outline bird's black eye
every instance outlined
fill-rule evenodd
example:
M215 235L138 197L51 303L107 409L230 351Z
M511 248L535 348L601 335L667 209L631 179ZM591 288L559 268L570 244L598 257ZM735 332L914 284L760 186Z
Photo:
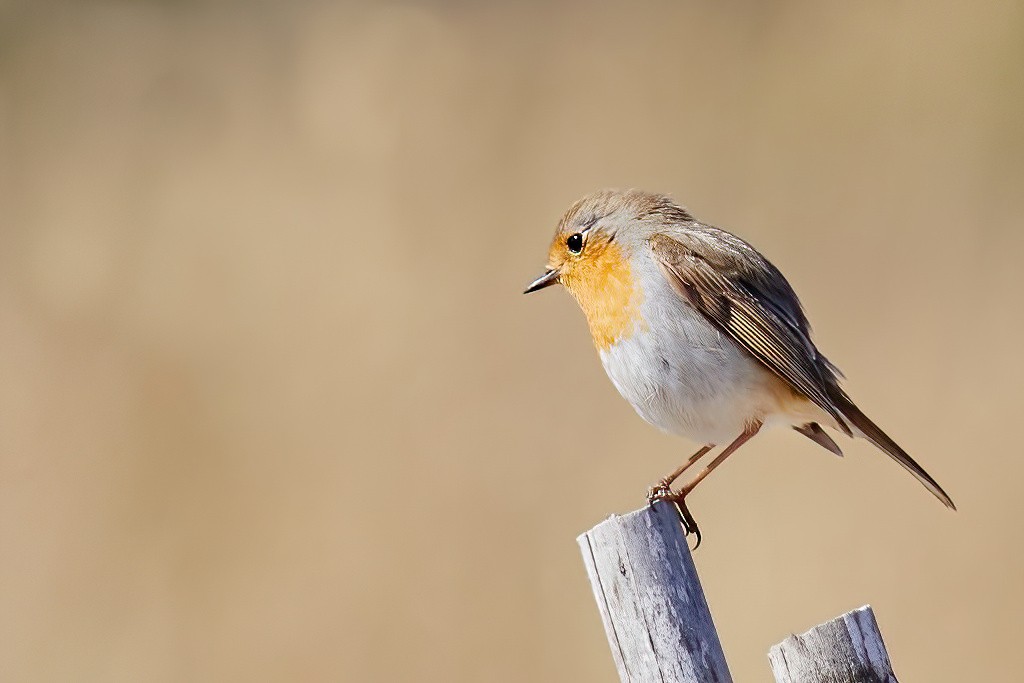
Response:
M580 254L583 248L583 237L581 233L576 233L569 236L566 241L566 245L569 251L574 254Z

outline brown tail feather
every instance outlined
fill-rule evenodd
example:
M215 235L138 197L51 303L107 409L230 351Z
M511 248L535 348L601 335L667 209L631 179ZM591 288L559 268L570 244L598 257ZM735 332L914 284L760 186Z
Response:
M938 483L909 455L863 413L859 409L839 387L830 387L829 397L844 416L863 436L912 474L934 495L948 508L956 510L954 503Z
M838 445L832 439L816 422L811 422L800 426L793 426L794 430L806 436L826 449L839 456L844 456Z

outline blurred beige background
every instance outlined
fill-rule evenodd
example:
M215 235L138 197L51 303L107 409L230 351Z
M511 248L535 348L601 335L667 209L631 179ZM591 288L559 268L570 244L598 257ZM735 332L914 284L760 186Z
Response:
M616 676L574 539L606 515L640 507L646 488L696 447L643 424L605 378L577 307L563 291L519 294L542 267L554 223L575 199L597 188L635 186L672 193L703 219L740 233L780 266L805 301L823 351L847 373L849 392L949 490L961 509L953 515L870 444L845 442L841 461L791 431L762 435L704 485L691 503L706 536L696 560L737 681L769 681L768 646L865 602L874 605L898 675L909 682L1018 679L1024 626L1024 457L1020 443L1024 267L1024 10L1019 2L937 3L698 2L552 3L0 2L0 679L7 681L616 681Z

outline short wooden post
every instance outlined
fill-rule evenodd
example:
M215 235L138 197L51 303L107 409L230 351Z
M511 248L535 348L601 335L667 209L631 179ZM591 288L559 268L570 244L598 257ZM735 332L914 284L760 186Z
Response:
M623 516L613 516L577 538L580 546L619 674L623 683L731 683L731 676L692 560L675 505L662 502Z
M897 683L871 607L865 606L816 627L801 636L792 635L770 649L769 658L777 683Z

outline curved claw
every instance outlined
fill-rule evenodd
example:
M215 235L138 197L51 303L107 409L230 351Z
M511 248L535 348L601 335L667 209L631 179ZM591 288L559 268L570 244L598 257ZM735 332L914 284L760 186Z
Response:
M696 551L700 546L702 539L702 535L696 522L685 503L685 500L679 500L675 502L679 510L683 528L686 535L692 534L696 536L696 542L691 551Z
M653 505L658 502L667 501L675 504L686 536L696 535L696 542L692 549L693 552L700 546L702 538L698 525L689 510L685 502L685 496L688 491L684 490L676 492L671 490L670 485L667 480L662 480L659 484L650 488L647 495L648 505Z

